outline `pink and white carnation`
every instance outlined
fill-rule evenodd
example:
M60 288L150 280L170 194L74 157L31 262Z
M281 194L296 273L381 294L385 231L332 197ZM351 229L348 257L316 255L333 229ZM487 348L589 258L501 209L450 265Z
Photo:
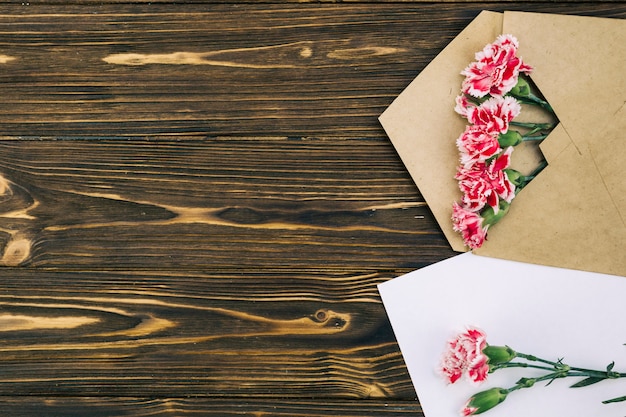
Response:
M519 115L521 111L521 105L515 98L508 96L506 97L494 97L490 98L477 107L469 107L467 110L467 118L469 122L475 125L484 127L488 131L500 133L507 133L510 121Z
M458 181L459 188L463 194L462 203L469 209L475 211L481 210L486 205L491 206L496 215L499 209L499 198L509 203L515 198L515 185L509 180L508 176L504 170L508 168L513 147L509 147L496 158L488 163L478 162L468 167L460 166L455 177Z
M502 151L498 141L498 133L487 131L483 126L469 125L457 140L457 146L460 152L460 161L463 166L467 168L474 164L487 161L490 158Z
M486 239L489 225L483 225L484 220L479 213L466 207L462 206L455 202L453 206L452 220L453 224L453 230L460 233L464 241L465 245L473 249L480 248Z
M476 107L475 103L468 99L467 95L461 94L456 97L455 102L455 109L454 107L455 112L466 118L468 111L471 107Z
M513 120L521 114L522 103L515 96L525 103L533 102L549 110L549 105L531 94L531 86L519 75L532 73L532 67L524 62L518 55L519 43L513 35L504 34L475 54L475 62L471 63L460 73L465 76L460 93L455 99L454 111L466 119L468 125L456 141L460 161L455 177L462 194L461 200L453 205L452 221L454 230L462 235L465 245L472 249L480 248L486 239L488 228L506 215L517 191L533 177L522 177L519 172L509 169L510 157L514 146L525 140L541 140L543 135L534 135L542 125L538 124L533 128L531 123L517 123ZM530 133L525 138L520 132L509 130L511 125L527 127Z
M516 55L519 45L517 39L511 35L505 34L498 37L495 42L487 45L480 51L475 54L476 61L472 63L460 73L466 77L462 84L462 92L475 97L483 97L488 94L495 96L502 96L509 92L517 83L520 72L528 74L532 71L532 67L524 63L522 59Z
M479 329L475 328L468 328L465 332L461 333L447 342L445 351L441 360L440 371L449 383L454 383L465 375L472 381L479 383L485 381L489 371L488 358L482 351L487 345L485 333Z

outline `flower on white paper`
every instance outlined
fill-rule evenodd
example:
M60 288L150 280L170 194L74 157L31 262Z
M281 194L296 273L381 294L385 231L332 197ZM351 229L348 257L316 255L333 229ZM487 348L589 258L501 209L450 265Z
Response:
M544 371L543 375L529 378L525 377L518 379L510 388L494 387L478 392L468 399L460 412L461 416L468 416L481 414L495 407L501 403L513 392L518 390L532 387L538 382L546 381L550 383L556 380L571 377L582 378L570 387L575 388L580 388L608 380L626 378L626 373L620 373L613 370L614 362L610 363L605 370L596 370L570 366L561 359L554 361L523 353L514 350L508 346L496 346L488 344L486 332L478 328L469 326L446 343L439 367L440 372L448 383L455 383L466 375L471 381L480 383L485 382L490 374L502 369L515 368L527 368ZM626 401L626 396L602 401L606 404Z
M481 382L485 380L489 369L487 356L481 352L486 346L486 335L481 330L474 328L469 328L464 332L459 334L454 338L447 342L447 348L442 358L441 367L441 371L449 383L454 383L464 375L476 382Z

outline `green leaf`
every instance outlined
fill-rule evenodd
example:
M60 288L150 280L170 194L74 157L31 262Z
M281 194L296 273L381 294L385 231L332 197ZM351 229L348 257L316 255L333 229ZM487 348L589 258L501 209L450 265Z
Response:
M623 397L619 397L608 400L602 401L603 404L607 404L610 403L626 401L626 396L621 396Z
M613 369L613 368L615 364L614 360L613 362L612 362L608 365L606 369L608 373L609 372Z
M607 379L603 377L589 377L587 378L582 380L577 383L570 386L572 388L576 388L588 386L604 380L605 379Z

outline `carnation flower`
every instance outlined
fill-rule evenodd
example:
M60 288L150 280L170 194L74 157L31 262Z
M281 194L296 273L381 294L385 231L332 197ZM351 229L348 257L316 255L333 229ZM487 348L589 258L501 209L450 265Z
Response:
M515 98L508 96L506 97L494 97L490 98L477 107L469 107L467 110L467 118L469 122L475 125L482 126L489 131L500 133L507 133L509 126L509 122L519 115L521 111L521 105Z
M449 340L441 362L441 371L449 383L454 383L464 375L476 382L481 382L485 380L489 370L488 357L481 352L487 345L486 338L486 334L480 330L475 328L468 328L466 331L458 335L453 339Z
M479 213L475 211L462 206L455 202L453 205L453 212L452 216L453 226L453 230L462 234L465 245L473 249L479 248L484 242L486 238L489 225L484 223L484 220Z
M501 199L508 203L512 201L515 196L515 186L513 182L509 180L506 169L508 168L510 162L510 158L513 148L509 147L507 150L488 163L478 162L468 167L460 166L455 177L458 181L459 188L463 193L462 203L471 210L476 211L480 210L486 205L491 206L497 215L499 208L499 200Z
M533 68L526 64L517 56L518 42L513 35L500 35L494 43L486 45L483 49L475 54L476 61L472 63L460 73L466 77L461 87L463 92L475 97L483 97L488 94L495 96L502 96L510 91L517 83L520 72L529 74Z
M490 132L482 126L469 125L457 140L457 146L460 152L460 160L462 165L466 168L474 164L484 162L501 151L498 135L494 132Z
M455 98L455 106L454 110L462 116L467 118L467 113L470 107L476 107L475 103L468 99L467 95L461 94Z

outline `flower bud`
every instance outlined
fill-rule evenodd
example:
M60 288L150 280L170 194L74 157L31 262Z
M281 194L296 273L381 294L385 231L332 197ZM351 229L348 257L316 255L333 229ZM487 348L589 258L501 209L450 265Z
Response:
M492 388L478 393L469 399L461 413L462 416L468 416L480 414L493 408L505 400L508 394L507 389L497 388Z
M500 147L505 148L511 146L515 146L522 142L523 138L521 134L517 131L513 130L509 130L505 133L503 133L498 136L498 143Z
M530 86L526 80L521 77L519 77L517 83L513 89L510 92L511 95L517 97L528 97L531 93L531 91Z
M499 364L508 363L516 357L516 352L508 346L493 346L489 345L484 348L482 352L488 357L488 363L491 365L495 365Z

